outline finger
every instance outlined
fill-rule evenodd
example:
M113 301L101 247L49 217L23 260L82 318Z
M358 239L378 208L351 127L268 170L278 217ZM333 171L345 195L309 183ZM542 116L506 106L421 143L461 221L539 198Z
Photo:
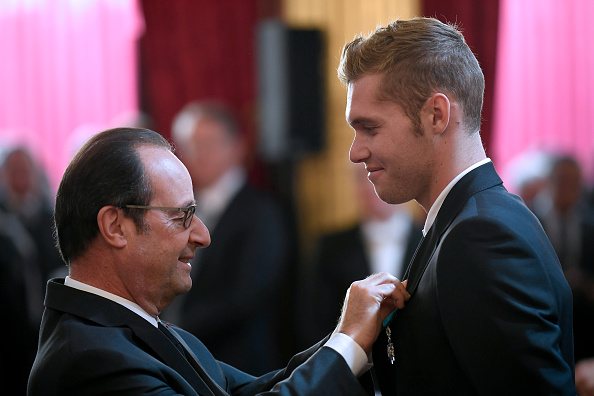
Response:
M408 300L410 296L410 295L407 289L406 288L406 281L404 282L397 282L396 285L395 284L397 290L405 296L405 300Z
M392 310L395 308L397 308L401 309L405 307L405 301L406 303L405 297L399 294L395 295L397 296L391 296L387 298L383 301L384 305L388 305L388 303Z
M410 299L410 295L406 289L403 285L399 284L400 285L395 286L394 290L385 298L391 300L393 305L398 308L404 308L405 302Z
M367 277L365 280L371 284L375 284L392 283L399 282L399 280L395 277L389 273L385 272L381 272L379 273L375 273Z

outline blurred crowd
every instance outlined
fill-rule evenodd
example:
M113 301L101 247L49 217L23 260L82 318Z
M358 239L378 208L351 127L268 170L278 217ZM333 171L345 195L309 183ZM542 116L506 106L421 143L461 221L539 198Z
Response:
M574 157L567 155L555 155L539 152L527 154L528 161L519 161L522 165L515 173L525 175L518 178L517 188L526 203L540 220L558 256L566 278L573 292L574 326L574 346L576 366L576 388L580 396L594 394L594 239L594 190L592 185L586 182L581 164Z
M164 317L192 332L202 339L217 358L253 374L259 374L282 365L286 357L332 331L339 315L344 294L350 283L377 271L389 271L400 278L419 240L424 219L412 205L387 205L378 199L361 166L353 170L354 191L351 197L359 206L360 220L351 227L320 236L314 249L307 250L297 247L298 238L278 197L250 185L245 165L246 143L231 111L223 105L212 103L190 103L177 115L173 127L173 138L178 155L192 176L198 208L197 213L211 232L212 246L197 253L193 263L194 288L164 312ZM2 327L7 341L2 346L2 356L10 356L10 368L2 373L17 382L25 384L35 353L46 281L52 277L67 275L67 269L55 246L53 231L53 197L43 170L25 147L11 147L0 151L0 292L10 325ZM523 176L512 180L518 193L541 222L557 253L568 282L574 292L574 334L578 379L583 371L594 371L594 303L594 187L586 181L581 165L574 157L542 154L522 167ZM282 340L288 329L299 338L293 350L287 350ZM295 295L288 299L284 287L292 283ZM309 268L305 273L293 270L300 267ZM585 375L594 378L593 372Z
M16 380L14 384L25 384L35 355L39 325L41 317L46 280L60 272L65 273L65 267L55 246L53 235L53 199L44 172L34 160L26 148L17 147L6 151L0 162L0 291L5 317L9 319L9 325L1 326L5 342L0 346L2 357L9 357L4 366L9 366L3 373L7 379Z

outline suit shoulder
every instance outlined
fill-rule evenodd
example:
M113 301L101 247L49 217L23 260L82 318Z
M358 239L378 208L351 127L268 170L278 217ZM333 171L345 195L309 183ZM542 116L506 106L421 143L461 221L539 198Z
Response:
M468 200L456 218L457 222L466 221L473 221L497 224L510 227L512 231L519 231L525 228L532 228L536 227L537 231L543 231L539 221L536 217L524 203L522 199L518 196L510 193L502 187L493 188L477 193Z

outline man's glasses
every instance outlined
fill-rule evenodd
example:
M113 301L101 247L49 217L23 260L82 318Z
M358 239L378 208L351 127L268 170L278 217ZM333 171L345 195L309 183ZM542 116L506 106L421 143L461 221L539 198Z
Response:
M184 213L183 221L183 225L186 229L190 227L193 218L196 210L196 204L193 204L183 208L177 207L169 207L153 206L131 205L124 205L125 208L138 209L148 210L150 209L174 211L180 211Z

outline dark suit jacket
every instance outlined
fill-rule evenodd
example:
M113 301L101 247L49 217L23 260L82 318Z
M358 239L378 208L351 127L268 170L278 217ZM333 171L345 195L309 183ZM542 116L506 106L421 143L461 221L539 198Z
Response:
M400 395L575 395L572 329L572 296L554 251L539 222L519 198L506 191L493 166L490 162L472 171L461 179L450 192L412 262L407 284L411 297L404 309L397 311L390 325L396 358L394 366L387 361L386 336L383 330L374 347L373 359L383 396Z
M311 325L305 345L310 345L314 340L318 340L326 334L335 328L347 290L352 282L366 278L372 273L360 223L351 228L326 235L320 238L312 263L314 274L311 280L310 301L308 310L310 314L303 320ZM421 227L411 222L403 264L402 274L392 274L401 279L405 270L415 251L422 236Z
M290 395L322 394L327 395L366 395L342 357L333 350L320 344L294 357L286 368L258 378L253 377L216 360L197 338L178 328L174 328L200 363L201 368L195 371L185 358L161 331L133 312L117 303L96 295L65 286L62 279L55 279L48 282L45 311L42 323L38 353L29 378L28 391L29 396L42 395L170 395L174 394L193 395L254 395L274 388L267 394Z
M279 352L279 303L282 282L287 270L289 255L289 233L280 208L270 197L246 185L236 194L211 231L211 244L206 248L197 250L192 272L193 287L182 299L179 319L175 323L200 338L216 358L252 374L262 374L283 364Z

